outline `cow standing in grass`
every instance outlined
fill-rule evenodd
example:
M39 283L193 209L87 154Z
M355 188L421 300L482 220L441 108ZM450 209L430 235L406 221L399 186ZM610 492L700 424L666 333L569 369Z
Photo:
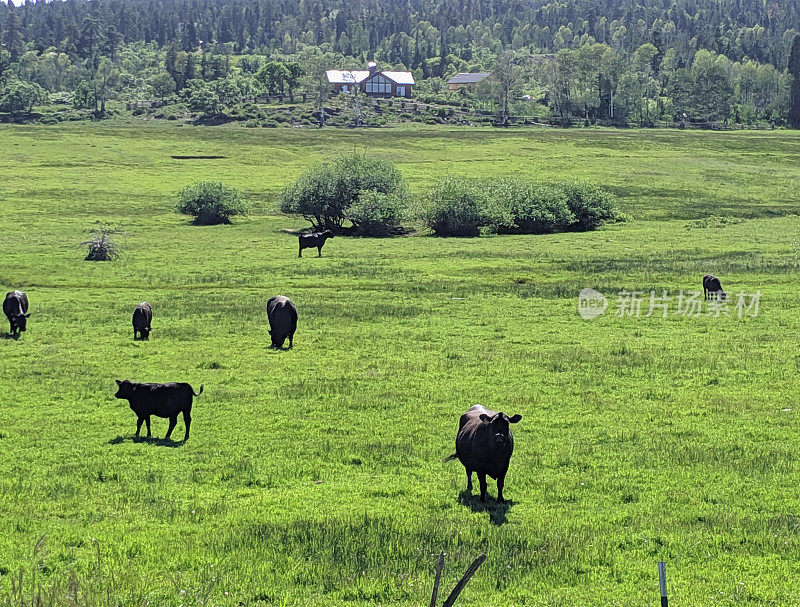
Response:
M142 302L135 308L132 321L134 333L134 340L137 340L137 332L140 340L149 340L149 335L151 331L152 311L150 304L146 302Z
M298 257L302 257L302 250L306 248L312 248L316 247L318 250L318 256L321 257L321 250L328 238L333 238L334 236L331 230L323 230L325 231L299 235L299 253Z
M164 440L169 440L177 421L178 414L182 412L185 425L184 443L189 437L191 418L191 410L194 396L199 396L203 391L203 384L198 393L194 393L193 389L189 383L146 383L132 382L128 380L115 380L118 386L118 390L114 397L128 400L131 408L137 416L137 428L135 436L139 436L142 424L146 422L147 432L147 437L151 437L151 430L150 419L151 415L164 418L169 418L169 427Z
M513 436L509 425L521 421L521 415L517 414L509 418L505 413L488 410L480 405L475 405L460 417L459 428L456 439L456 452L447 458L446 461L458 458L465 467L468 480L466 489L472 492L472 473L477 472L480 488L480 498L482 502L486 499L487 486L486 475L497 480L498 502L504 502L503 493L504 481L508 470L514 446Z
M282 348L287 336L289 340L289 348L293 348L293 336L296 330L298 316L297 309L293 302L284 296L278 295L269 300L267 306L268 319L270 325L271 347L277 349Z
M25 293L17 290L7 293L3 303L3 312L7 317L10 324L10 334L15 337L26 331L27 320L31 315L27 313L28 307L28 300Z
M702 280L702 283L704 291L704 295L706 300L716 297L717 299L724 300L726 299L726 294L722 289L721 284L718 278L709 274L705 274Z

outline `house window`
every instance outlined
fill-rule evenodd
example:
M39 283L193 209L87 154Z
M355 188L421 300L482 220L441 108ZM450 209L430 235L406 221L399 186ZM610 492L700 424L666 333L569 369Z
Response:
M385 93L391 93L391 83L387 78L379 74L366 83L365 88L365 92L378 94Z
M406 95L405 86L398 86L397 89L397 95L403 97L407 96Z

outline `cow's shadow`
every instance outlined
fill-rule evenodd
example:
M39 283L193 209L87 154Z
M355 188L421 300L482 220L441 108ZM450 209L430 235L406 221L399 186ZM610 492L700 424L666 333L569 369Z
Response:
M0 339L9 340L15 340L15 341L19 340L20 336L19 334L3 333L1 334L0 335Z
M473 512L477 513L488 512L490 521L494 525L501 525L505 523L508 510L516 503L512 500L508 500L501 503L496 501L496 499L488 496L486 502L481 502L479 493L473 495L469 490L464 490L459 494L458 499L459 504L467 507Z
M176 441L169 439L150 437L118 436L108 441L109 445L118 445L129 441L135 443L142 443L151 444L156 446L174 448L180 447L185 444L185 440Z

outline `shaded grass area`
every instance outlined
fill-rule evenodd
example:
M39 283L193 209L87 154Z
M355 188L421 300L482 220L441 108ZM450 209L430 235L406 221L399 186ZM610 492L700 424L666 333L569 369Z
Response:
M2 130L0 151L38 158L25 167L7 163L0 201L0 287L26 289L33 313L22 339L0 341L0 598L8 597L11 576L36 569L38 582L77 588L96 603L112 596L111 604L320 605L426 604L439 551L448 553L443 587L451 587L478 552L490 555L459 600L464 605L656 604L656 561L667 560L674 604L794 604L799 540L796 303L800 220L792 215L727 222L693 220L671 199L626 198L626 210L650 217L645 205L663 202L653 217L587 233L457 239L335 239L319 258L296 259L295 238L280 231L303 222L265 214L270 198L254 216L230 226L194 227L172 213L168 194L195 175L177 174L157 154L227 154L231 179L250 193L269 191L328 146L348 146L363 134L276 132L270 142L240 131L61 128ZM383 151L407 158L402 166L419 189L431 178L411 156L453 166L467 152L485 175L501 169L479 157L499 153L513 140L531 146L576 147L575 163L592 164L592 145L633 154L663 147L665 156L685 156L683 134L598 133L572 139L563 134L380 133ZM463 466L440 461L452 451L459 414L474 403L521 415L504 507L466 495ZM763 293L758 317L644 318L614 315L618 290L698 290L705 272L717 274L727 292ZM153 439L134 441L135 415L114 396L114 379L205 383L194 405L192 436L186 444L162 440L167 420L153 419ZM72 196L69 167L55 173L35 162L58 163L81 145L112 139L150 163L153 178L93 163L84 176L94 201L73 205L54 192ZM113 263L84 263L79 243L93 214L126 227L121 260ZM292 297L301 313L294 351L269 351L265 305L278 292ZM794 149L794 134L707 135L696 153L746 155L768 137L776 149ZM591 322L577 317L577 293L586 285L606 293L611 308ZM154 305L153 331L150 342L133 342L130 315L143 299ZM724 203L711 188L697 214L724 216ZM284 159L259 175L245 162L256 154ZM639 158L613 179L626 179L646 161ZM770 185L747 186L768 194Z

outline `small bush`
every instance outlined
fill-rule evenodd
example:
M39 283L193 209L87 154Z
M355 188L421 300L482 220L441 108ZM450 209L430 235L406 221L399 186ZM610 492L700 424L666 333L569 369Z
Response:
M604 223L617 221L620 217L616 207L616 202L612 194L596 186L580 183L568 183L561 186L566 195L569 208L574 217L573 221L566 229L574 231L582 231L593 230L599 227Z
M177 212L194 216L196 224L205 225L226 224L231 223L231 217L246 214L247 206L240 198L238 191L234 188L217 181L201 181L184 187L179 191L178 196L179 201L176 208Z
M423 211L423 220L438 236L478 236L480 227L484 221L483 209L486 205L484 196L476 182L467 179L447 177L441 184L433 189L428 196L426 207Z
M407 202L404 197L393 194L385 194L372 190L361 194L357 201L348 209L348 217L353 224L355 232L359 235L366 236L380 237L400 234L404 232L402 224L406 214Z
M487 188L487 208L486 212L487 224L492 232L501 234L506 233L540 234L563 231L574 222L575 218L568 205L568 196L562 187L551 185L539 185L514 179L502 179L489 184Z
M122 233L119 229L102 227L97 229L90 231L90 239L80 244L88 246L88 253L84 260L93 261L110 261L119 258L118 246L112 239L113 235Z

